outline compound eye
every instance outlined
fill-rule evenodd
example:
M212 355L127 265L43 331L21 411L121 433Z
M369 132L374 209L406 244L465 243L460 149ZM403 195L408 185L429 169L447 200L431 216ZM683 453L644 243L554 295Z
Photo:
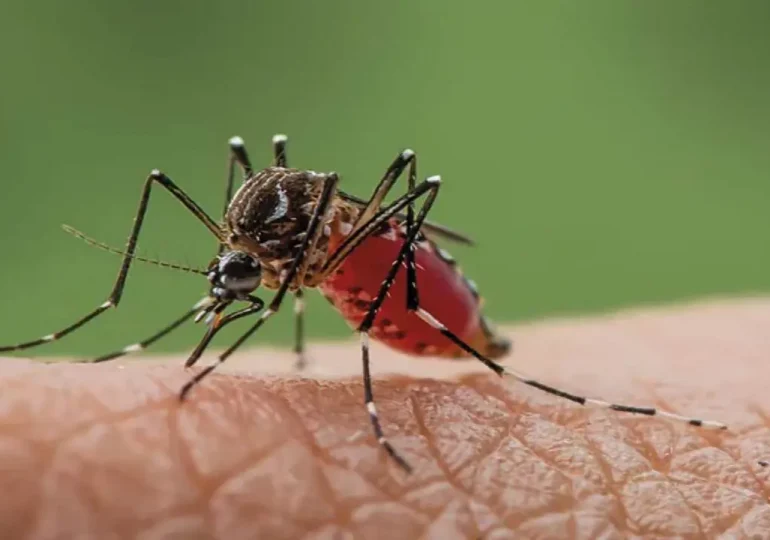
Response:
M250 292L256 289L261 283L261 267L258 260L254 257L247 253L239 251L233 251L223 255L219 262L219 271L221 275L220 281L224 287L234 292Z

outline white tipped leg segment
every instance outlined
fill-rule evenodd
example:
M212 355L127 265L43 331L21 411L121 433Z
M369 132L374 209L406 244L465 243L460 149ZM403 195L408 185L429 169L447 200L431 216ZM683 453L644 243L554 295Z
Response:
M245 143L243 139L239 136L234 136L229 139L228 143L230 147L237 148L241 148L245 146Z
M220 241L222 234L221 227L177 185L158 169L153 169L145 181L143 186L139 204L133 223L125 252L122 252L122 261L118 275L113 285L109 299L96 308L61 330L52 334L53 338L38 339L9 346L0 345L0 352L24 350L59 339L77 330L109 309L117 306L122 296L126 280L128 276L132 260L136 259L135 252L149 203L153 186L157 183L177 200Z
M272 138L272 142L275 166L284 168L288 167L286 152L287 136L284 134L275 134Z
M486 358L463 342L449 331L444 324L422 308L418 308L415 312L417 316L483 362L501 376L506 376L555 396L560 397L584 406L593 406L615 411L650 416L659 416L675 421L709 429L725 430L727 426L723 423L711 420L704 420L668 412L651 407L642 407L612 403L602 400L575 395L543 383L510 369L506 369Z
M445 325L444 325L428 312L422 308L418 308L416 312L415 312L417 316L434 328L440 331L446 331L447 329Z
M307 366L307 361L305 353L304 313L305 309L304 293L302 289L298 289L294 294L295 333L294 351L296 356L294 367L295 371L303 371Z
M107 354L101 356L92 360L93 363L99 363L115 359L126 355L143 351L158 340L165 336L194 316L199 309L213 303L214 299L205 296L204 298L187 311L180 317L164 327L159 331L150 337L144 340L125 347L117 351Z
M359 332L362 351L364 392L365 404L370 420L371 425L378 443L402 469L409 473L412 469L408 462L399 454L385 436L380 422L373 396L370 371L369 346L369 339L368 332Z

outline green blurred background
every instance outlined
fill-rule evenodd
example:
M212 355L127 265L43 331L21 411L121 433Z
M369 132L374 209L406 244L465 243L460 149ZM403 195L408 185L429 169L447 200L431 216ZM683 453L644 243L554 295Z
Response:
M770 291L770 2L614 1L475 2L243 1L25 2L5 0L0 9L0 49L2 53L0 240L0 343L7 344L49 333L102 302L112 285L120 260L65 234L59 225L66 222L114 246L124 246L146 172L159 166L214 215L220 211L227 138L243 135L257 164L269 163L269 138L276 132L289 133L291 165L341 173L344 190L366 196L397 151L410 146L418 151L421 175L441 173L445 184L432 218L472 234L479 247L450 249L487 298L487 311L500 322L704 297ZM139 340L182 312L206 291L205 279L136 263L120 308L67 339L36 350L34 355L97 354ZM156 191L140 244L142 254L200 266L209 262L214 246L206 231L166 194ZM350 331L321 298L311 294L308 331L314 339L344 337ZM287 345L292 334L291 309L285 309L256 341ZM191 326L157 345L156 350L190 350L203 328Z

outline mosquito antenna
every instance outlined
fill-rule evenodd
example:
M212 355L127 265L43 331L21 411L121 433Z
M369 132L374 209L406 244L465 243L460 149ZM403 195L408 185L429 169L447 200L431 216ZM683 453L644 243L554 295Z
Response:
M126 252L112 247L89 237L75 228L65 224L61 227L67 232L91 245L115 254L126 256ZM207 275L207 271L191 267L143 257L136 255L131 255L132 259L166 268L202 275Z

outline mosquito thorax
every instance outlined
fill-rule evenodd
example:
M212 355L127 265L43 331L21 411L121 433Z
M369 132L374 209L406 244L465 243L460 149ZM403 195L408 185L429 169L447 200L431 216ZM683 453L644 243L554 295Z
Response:
M297 248L303 239L323 186L324 174L307 171L277 167L271 167L251 174L232 198L225 217L226 225L230 233L228 241L233 249L239 248L258 255L262 259L282 259L292 257Z
M280 276L287 271L297 251L304 241L307 229L322 192L326 174L310 171L279 167L270 167L251 174L232 198L225 216L226 240L230 248L252 254L261 262L263 271L263 285L268 288L277 288L280 282ZM335 205L332 204L326 216L317 242L306 255L308 279L323 264L328 248L330 225L335 218ZM292 291L297 286L292 283Z
M218 297L230 297L239 298L249 294L259 287L262 277L260 261L255 257L244 251L233 250L222 254L210 264L207 277L212 286L212 293Z

